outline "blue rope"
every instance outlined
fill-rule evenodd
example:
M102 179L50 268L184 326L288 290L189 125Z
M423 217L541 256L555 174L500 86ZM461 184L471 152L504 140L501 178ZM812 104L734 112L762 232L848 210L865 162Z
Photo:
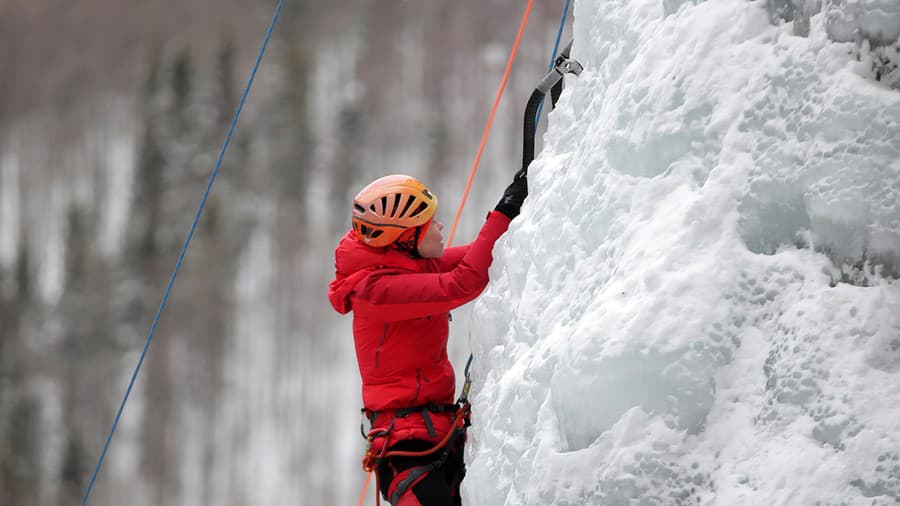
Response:
M244 91L214 168L212 172L189 231L166 289L148 334L141 354L115 418L111 429L107 437L96 467L81 501L81 506L85 506L88 501L91 491L101 468L113 436L116 430L126 403L132 390L173 287L175 280L184 260L188 248L195 232L215 179L221 166L225 153L229 145L239 117L244 105L268 44L274 28L283 6L285 0L279 0L272 20L247 85Z
M570 0L566 0L564 11L561 18L555 43L548 69L548 73L552 70L557 56L558 50L568 13L570 4ZM539 104L536 115L535 125L539 125L544 98L544 96Z

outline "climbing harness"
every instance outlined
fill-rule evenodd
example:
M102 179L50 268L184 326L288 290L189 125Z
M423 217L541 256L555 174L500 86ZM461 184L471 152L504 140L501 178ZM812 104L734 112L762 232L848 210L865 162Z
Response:
M462 437L464 442L467 429L471 424L471 409L468 397L471 385L470 369L472 358L470 357L464 371L465 379L461 394L455 404L431 404L389 411L393 415L386 429L380 430L372 430L366 435L362 423L360 429L367 442L366 452L362 462L363 470L369 473L360 496L358 505L362 505L365 498L365 493L371 480L371 474L375 474L376 490L376 504L380 505L381 484L377 470L379 465L387 459L393 457L425 457L439 453L438 457L431 463L405 470L405 474L391 493L390 503L396 504L398 499L421 478L430 471L441 468L448 458L456 442ZM373 450L373 445L376 438L389 436L397 418L402 418L415 414L422 416L431 437L437 436L429 413L455 413L451 428L441 440L429 449L421 451L388 450L389 445L386 440L377 456ZM363 413L373 425L382 413L376 412L363 408Z
M137 364L128 384L124 397L119 407L97 463L81 501L81 506L85 506L90 496L91 491L100 471L112 439L117 427L146 355L175 282L178 273L182 265L206 203L232 137L238 120L258 70L284 3L284 0L279 1L246 87L242 95L223 145L197 210L162 299L147 336Z

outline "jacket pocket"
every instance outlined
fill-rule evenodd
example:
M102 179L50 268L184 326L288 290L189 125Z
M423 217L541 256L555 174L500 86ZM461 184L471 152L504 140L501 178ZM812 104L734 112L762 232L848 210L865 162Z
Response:
M421 375L422 371L419 367L416 370L416 386L414 398L414 403L417 403L421 390L421 383L422 377Z
M388 324L385 323L382 336L376 348L375 353L375 369L379 368L380 364L380 358L381 352L385 343L388 330Z

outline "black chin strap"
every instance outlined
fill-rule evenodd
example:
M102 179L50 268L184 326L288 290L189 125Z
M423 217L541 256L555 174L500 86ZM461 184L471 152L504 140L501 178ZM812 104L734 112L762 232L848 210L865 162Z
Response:
M405 239L400 239L393 244L399 249L407 253L413 258L419 259L421 257L418 251L418 245L420 236L423 228L420 226L413 228L413 233Z

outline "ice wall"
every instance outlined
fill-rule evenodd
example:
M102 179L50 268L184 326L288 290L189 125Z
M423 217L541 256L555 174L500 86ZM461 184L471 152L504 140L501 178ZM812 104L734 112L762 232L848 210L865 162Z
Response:
M469 505L698 504L893 504L900 496L900 270L900 92L877 78L861 56L867 42L833 40L834 10L820 9L808 16L809 32L797 34L793 22L773 21L766 3L725 0L699 3L650 0L584 0L576 3L574 56L587 67L579 79L567 79L567 89L552 115L544 149L530 170L531 194L522 213L497 247L491 285L475 307L470 337L475 354L474 423L464 497ZM839 2L836 8L852 7L860 27L883 2Z

